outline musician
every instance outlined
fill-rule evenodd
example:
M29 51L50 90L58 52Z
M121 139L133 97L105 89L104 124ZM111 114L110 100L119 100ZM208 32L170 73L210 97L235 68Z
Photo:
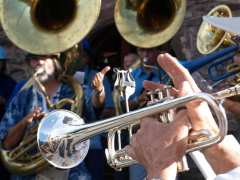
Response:
M149 99L148 100L147 94L143 87L143 82L144 80L148 80L156 82L161 82L161 81L164 77L163 71L160 70L157 65L157 57L161 51L165 51L168 50L168 44L166 44L159 47L151 48L148 49L144 48L137 48L137 54L139 55L141 62L140 66L132 71L132 75L136 83L135 92L131 97L130 95L130 99L129 103L130 109L136 109L141 107L145 105ZM130 166L130 179L133 180L139 180L143 179L146 175L146 173L143 167L142 166L137 164L138 165L134 165Z
M39 88L39 86L34 85L21 91L14 97L9 106L1 122L0 127L0 136L2 148L10 150L16 147L21 141L25 133L26 132L43 117L45 113L49 112L48 104L45 96L49 97L50 102L54 104L58 102L60 99L67 98L73 98L74 93L72 88L68 85L60 81L59 77L62 73L62 69L59 63L57 55L40 55L28 54L26 57L27 64L29 65L29 69L33 74L35 73L36 77L40 82L43 86L43 89ZM52 167L48 167L42 171L37 174L25 176L12 175L12 179L28 179L45 178L62 180L68 179L68 170L58 170ZM81 175L83 178L87 179L90 177L89 173L85 170L84 164L82 164Z
M13 90L16 83L12 78L7 75L6 74L6 67L7 55L6 50L2 47L0 47L0 82L1 86L0 91L0 118L1 120L3 115L4 115L8 101L10 101L10 97L11 93ZM0 165L0 173L2 174L2 178L4 179L8 179L9 178L9 174L5 169L2 164L1 162Z
M142 119L140 129L132 138L131 144L126 149L129 155L142 164L146 169L148 173L147 179L176 179L177 167L176 162L180 160L188 147L187 142L187 138L190 130L208 129L214 134L218 132L217 126L206 102L196 100L186 104L186 109L179 110L175 117L176 120L168 124L162 124L157 119L150 117ZM212 146L203 150L202 151L217 174L223 174L217 176L216 179L240 179L240 159L239 144L233 139L226 137L221 143ZM168 74L172 79L175 86L172 90L172 94L179 96L183 96L197 92L201 92L195 83L189 72L173 57L168 54L161 54L158 58L158 63ZM147 89L151 89L162 88L161 84L146 81L143 86Z
M141 62L140 66L134 70L133 70L132 74L135 80L136 84L135 92L130 98L130 107L131 109L135 109L144 105L149 100L146 96L146 92L143 87L143 82L144 80L148 80L156 82L161 82L165 81L166 76L164 72L158 67L157 62L157 56L158 56L160 52L168 51L172 49L169 47L169 43L167 43L163 45L158 47L145 49L147 48L137 48L137 54L139 55Z
M110 84L105 74L111 69L108 65L99 72L98 72L91 67L91 63L92 63L94 59L92 51L89 43L87 39L84 39L79 46L79 63L77 73L82 74L81 83L84 89L84 93L85 103L83 109L83 117L85 121L89 123L108 117L112 116L114 113L114 108L113 101L111 96L112 92ZM104 146L102 142L103 138L100 134L90 139L90 148L87 156L85 160L87 167L91 175L92 179L100 180L104 180L104 170L106 159L105 160ZM91 105L93 102L94 106Z
M123 61L123 66L124 70L127 70L133 65L139 61L139 56L137 54L133 53L128 53L130 54L125 55Z
M5 107L8 102L10 98L11 92L12 92L14 88L16 83L12 78L7 75L6 74L6 65L7 57L6 50L2 47L0 47L0 82L1 86L0 91L0 119L1 119L5 111Z

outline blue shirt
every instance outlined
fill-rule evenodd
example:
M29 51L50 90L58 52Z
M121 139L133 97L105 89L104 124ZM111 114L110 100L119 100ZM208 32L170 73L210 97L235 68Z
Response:
M46 103L44 95L38 90L34 87L33 86L31 87L23 90L16 94L16 95L13 99L9 105L5 114L1 122L0 123L0 138L1 142L6 136L8 132L9 128L13 127L14 126L20 121L29 113L33 110L35 106L38 106L42 108L42 111L46 113L50 111ZM55 103L64 98L72 98L74 94L73 90L67 85L65 84L60 84L54 96L53 95L50 102ZM34 176L18 176L14 175L13 179L29 180L34 178ZM78 173L81 174L87 174L83 166L85 166L81 163L82 164L78 166ZM64 107L64 109L69 109L69 107Z
M113 108L114 106L114 105L112 97L112 91L110 83L106 76L105 75L103 82L103 83L105 90L105 95L106 93L104 108ZM91 84L92 80L97 72L98 71L96 71L92 69L88 66L85 66L85 68L83 70L85 74L84 79L84 85L86 85L90 87L92 87Z
M151 72L147 72L144 68L145 67L140 66L132 71L131 73L135 81L136 85L135 89L135 93L134 94L130 96L130 100L137 100L137 98L141 95L144 90L143 83L144 80L147 80L155 82L163 82L165 77L166 77L164 71L160 69L152 69L152 71Z
M93 70L87 66L85 66L83 70L85 74L84 77L84 81L82 87L83 85L84 91L84 100L83 115L85 122L93 122L100 119L101 116L100 115L97 109L96 109L92 106L92 102L91 100L93 93L94 92L91 84L92 80L97 72L98 71ZM106 96L105 97L104 108L113 108L114 106L113 100L112 97L112 92L110 84L107 78L105 77L103 82ZM91 137L90 145L90 149L102 149L101 136L102 135L98 135L92 138Z
M21 89L25 84L27 81L28 80L22 80L18 82L15 86L12 92L11 93L10 97L9 98L7 106L8 106L8 105L15 96Z

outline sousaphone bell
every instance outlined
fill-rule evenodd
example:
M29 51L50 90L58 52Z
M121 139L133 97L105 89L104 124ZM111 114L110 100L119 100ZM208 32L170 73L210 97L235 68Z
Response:
M15 45L24 50L36 54L51 54L64 51L72 47L85 37L92 28L96 21L99 15L101 7L101 0L23 0L19 1L13 0L3 0L0 5L1 9L0 12L1 24L7 36Z

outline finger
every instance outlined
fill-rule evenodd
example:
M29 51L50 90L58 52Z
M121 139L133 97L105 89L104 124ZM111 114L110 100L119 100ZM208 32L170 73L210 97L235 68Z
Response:
M179 86L181 86L183 81L187 81L190 85L194 92L198 92L200 91L192 77L186 68L185 68L180 64L176 58L167 53L163 54L160 54L158 57L158 62L159 64L166 72L171 78L176 88L179 89Z
M136 155L134 149L131 145L126 145L128 146L125 146L123 150L131 157L136 160Z
M95 87L96 85L96 80L93 80L92 82L92 86Z
M100 82L103 80L104 75L102 73L98 73L96 76L96 80Z
M149 127L152 126L160 125L158 124L162 122L159 122L158 118L147 117L145 118L144 118L140 120L140 129L144 129Z
M40 110L41 109L37 106L34 106L33 111L35 111L35 112Z
M164 88L166 85L150 81L145 80L143 83L144 88L147 90L153 90L160 89L160 90L164 89ZM170 94L173 96L177 96L178 94L178 90L173 87L170 89Z
M176 124L179 124L177 125L178 127L180 123L180 127L181 125L186 126L190 129L191 129L191 123L190 119L188 115L188 111L185 109L178 111L175 116L174 118L176 121L175 120Z
M102 75L104 75L111 69L110 66L107 66L100 71Z

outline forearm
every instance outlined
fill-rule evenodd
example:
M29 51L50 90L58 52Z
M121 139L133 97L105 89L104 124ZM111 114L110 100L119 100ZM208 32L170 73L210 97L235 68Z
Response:
M204 150L203 151L204 154L208 161L211 165L216 173L216 174L225 173L228 171L237 167L240 166L240 150L239 152L240 147L239 143L235 140L237 139L233 139L233 136L226 136L224 140L220 143L212 146Z
M149 172L148 170L147 180L174 180L176 179L177 171L177 165L178 164L175 163L171 164L171 165L167 167L154 170L154 168L152 168Z
M224 101L224 106L226 110L233 113L237 115L240 115L240 103L238 102L227 99Z
M106 96L105 93L104 88L101 92L97 92L95 89L92 97L92 102L94 107L99 109L100 107L100 109L104 107L105 97Z
M18 123L18 124L10 129L6 137L3 142L3 145L5 149L11 149L17 146L18 144L21 140L25 132L26 126L27 128L27 123L25 119L24 119Z

